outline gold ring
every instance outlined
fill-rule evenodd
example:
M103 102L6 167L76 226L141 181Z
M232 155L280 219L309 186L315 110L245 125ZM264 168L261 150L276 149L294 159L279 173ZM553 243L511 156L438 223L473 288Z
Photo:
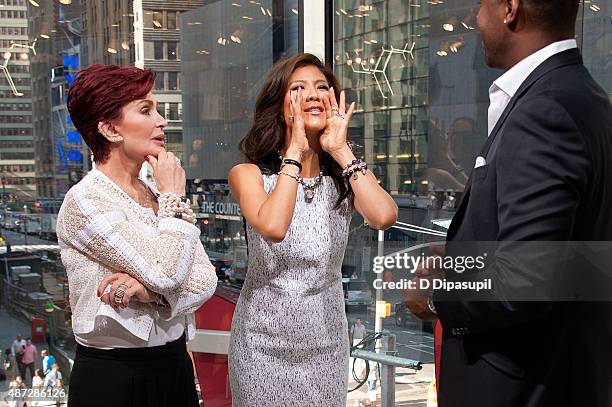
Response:
M117 288L117 289L114 295L114 299L116 303L121 304L124 296L125 292L128 288L127 284L123 283Z

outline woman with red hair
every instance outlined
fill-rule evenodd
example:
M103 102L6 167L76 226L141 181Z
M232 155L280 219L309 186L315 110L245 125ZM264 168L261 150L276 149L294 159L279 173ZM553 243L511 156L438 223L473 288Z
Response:
M80 72L69 91L68 106L73 122L92 152L96 167L68 192L58 215L57 230L62 259L68 274L73 331L78 344L70 381L69 404L73 406L198 406L192 363L186 350L185 331L191 337L194 331L190 314L213 294L217 281L216 274L199 239L200 231L194 224L195 218L185 194L185 173L178 159L165 149L164 128L168 123L157 111L157 101L151 93L155 77L154 71L128 67L94 65ZM138 178L144 160L150 161L155 173L155 185Z

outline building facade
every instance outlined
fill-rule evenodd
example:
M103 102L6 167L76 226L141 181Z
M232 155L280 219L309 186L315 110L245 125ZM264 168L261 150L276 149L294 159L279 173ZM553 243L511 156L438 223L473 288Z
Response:
M2 201L31 200L36 199L35 168L35 153L33 133L32 114L31 58L35 53L37 43L29 39L26 0L1 0L0 5L0 51L2 55L0 68L0 176Z
M348 131L356 150L400 207L398 223L382 234L369 228L357 213L353 218L341 273L349 292L352 285L371 294L367 306L380 297L392 304L397 319L385 322L385 329L398 329L398 355L430 363L433 359L432 334L415 320L408 327L401 314L402 293L378 292L372 288L372 260L379 251L407 250L432 241L443 240L479 150L487 136L488 87L503 72L487 68L476 24L477 3L454 0L76 0L50 1L0 0L0 48L4 56L0 81L0 176L3 186L2 200L58 198L91 167L91 158L67 115L64 98L77 70L95 63L130 65L154 69L158 74L154 92L162 115L169 121L166 130L168 148L181 156L188 178L187 190L197 216L202 241L215 264L224 264L235 288L245 276L248 260L242 214L228 188L227 173L233 165L243 161L237 145L252 124L254 104L266 72L279 59L302 51L315 53L331 66L356 109ZM577 39L587 68L612 98L612 0L600 0L581 3L577 28ZM347 317L351 322L359 316L370 331L374 328L371 307L350 307L347 300Z
M35 144L36 166L37 199L42 209L52 212L57 210L68 189L82 178L90 168L89 152L81 137L72 124L67 108L67 92L82 62L81 42L82 32L81 7L76 3L64 4L57 2L44 2L40 4L28 3L30 41L37 41L36 53L31 59L33 106L33 127Z

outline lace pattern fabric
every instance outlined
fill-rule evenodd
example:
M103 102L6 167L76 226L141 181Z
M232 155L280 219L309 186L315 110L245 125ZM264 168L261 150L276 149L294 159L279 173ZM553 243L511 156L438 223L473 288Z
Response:
M197 309L213 294L217 283L216 274L199 239L200 232L197 227L179 219L169 218L158 219L150 208L141 207L100 171L93 170L68 192L58 215L57 231L62 261L66 268L68 276L70 301L73 313L73 329L76 335L98 332L108 337L117 336L120 340L147 341L156 319L171 321L177 318L183 318ZM117 311L100 301L96 294L98 284L106 276L116 272L128 273L152 291L162 294L170 305L165 307L135 303L128 308ZM105 333L106 318L111 318L124 328ZM194 332L192 318L188 318L190 337Z

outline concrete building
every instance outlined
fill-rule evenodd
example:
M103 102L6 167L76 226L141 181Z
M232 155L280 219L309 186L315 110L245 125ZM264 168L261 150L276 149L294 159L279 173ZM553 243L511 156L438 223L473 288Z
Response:
M0 195L2 201L13 200L34 200L36 195L35 178L35 157L32 118L32 96L30 66L30 58L34 54L37 43L29 41L26 0L0 0L0 51L2 55L0 62L0 179L1 186Z
M42 208L48 208L53 212L70 187L80 180L89 168L89 163L87 147L72 124L67 109L67 93L81 62L81 8L79 3L64 4L57 2L28 3L30 41L37 41L36 54L31 57L33 130L35 146L37 196Z
M180 17L182 13L199 7L203 4L203 0L164 1L155 0L133 0L134 26L135 67L150 68L157 72L157 76L154 94L158 101L158 109L168 122L168 126L165 130L167 149L183 157L183 105L181 93L181 56L182 48L181 44Z

